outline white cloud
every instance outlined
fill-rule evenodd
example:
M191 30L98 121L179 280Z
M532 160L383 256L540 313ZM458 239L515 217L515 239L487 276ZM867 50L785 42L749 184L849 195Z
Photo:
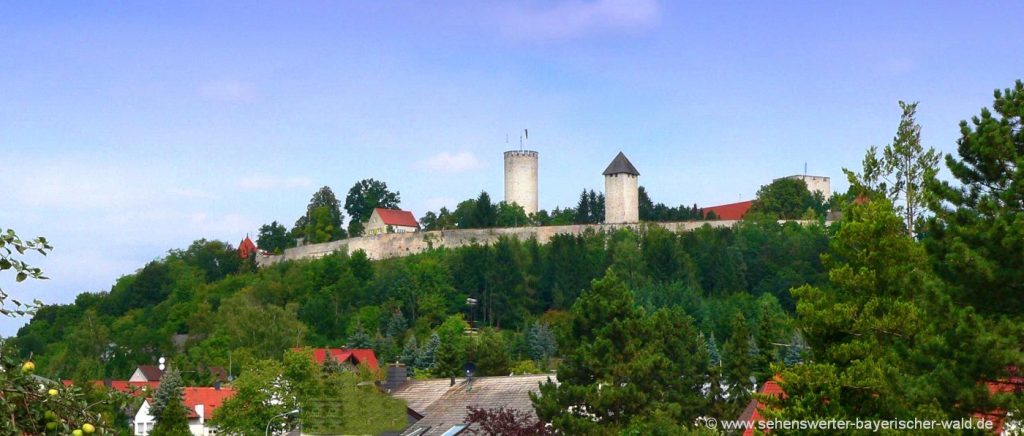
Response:
M257 100L259 96L254 86L248 83L236 80L220 80L206 83L199 87L199 91L200 95L208 99L226 102L251 102Z
M469 152L459 152L455 153L445 152L441 152L420 162L419 166L427 170L448 173L458 173L478 169L484 167L484 162L473 154Z
M550 40L575 38L608 32L633 32L651 27L657 23L660 17L660 10L656 0L598 0L594 1L576 0L569 0L552 5L544 2L530 5L514 2L508 8L497 11L500 29L504 35L512 39L523 40Z
M264 190L288 188L306 188L313 185L312 179L305 177L296 177L284 178L269 176L247 176L238 180L236 184L240 188L247 190Z

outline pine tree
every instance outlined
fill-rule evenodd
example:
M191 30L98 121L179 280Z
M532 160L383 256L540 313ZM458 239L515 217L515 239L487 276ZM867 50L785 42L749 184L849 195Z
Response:
M400 362L410 368L416 367L418 358L420 351L417 342L416 336L414 334L409 336L401 352L399 359Z
M722 360L720 352L715 338L714 333L711 333L707 340L707 345L709 361L710 366L722 367Z
M749 328L743 314L738 312L734 318L731 327L731 336L724 346L723 367L723 377L728 386L727 390L729 401L738 409L744 407L750 398L753 385L750 378L753 374L752 342Z
M530 327L527 333L527 340L528 354L531 359L546 363L548 359L554 355L557 350L557 344L553 332L547 324L538 321L533 323Z
M159 386L154 396L150 412L158 421L167 407L172 404L181 402L183 394L183 382L179 372L175 369L168 369L161 376Z
M395 340L396 342L402 339L408 326L406 319L400 310L396 310L395 312L389 320L386 329L386 336Z
M435 364L436 354L441 342L439 335L435 332L430 337L428 341L424 346L420 348L418 357L417 357L415 366L417 369L428 370L433 368Z
M188 424L186 408L180 399L172 399L163 410L161 416L158 418L150 436L191 436L192 434Z
M373 341L369 334L363 326L361 320L357 320L354 328L347 341L346 345L348 348L363 349L372 347Z

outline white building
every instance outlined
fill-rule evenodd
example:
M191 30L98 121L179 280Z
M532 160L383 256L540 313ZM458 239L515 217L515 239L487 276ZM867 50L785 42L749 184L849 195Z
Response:
M635 223L639 221L639 210L638 179L639 173L633 165L622 152L619 152L603 173L605 177L605 223L612 224Z
M792 175L784 178L802 180L806 183L808 190L812 193L816 191L821 192L825 200L827 200L831 197L830 178L825 176L803 175Z
M216 429L207 423L213 416L214 410L220 407L225 400L234 394L233 389L213 387L184 387L183 392L183 402L187 411L189 429L194 436L209 436L216 435ZM133 420L133 434L137 436L146 436L151 433L155 424L155 419L150 413L152 399L148 399L142 403Z
M412 213L408 211L379 208L375 208L365 225L364 235L374 235L388 233L402 233L415 232L419 230L419 225L416 219Z

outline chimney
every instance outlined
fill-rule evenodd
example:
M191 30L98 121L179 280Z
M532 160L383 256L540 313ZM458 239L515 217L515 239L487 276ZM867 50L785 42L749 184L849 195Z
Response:
M103 383L106 388L110 388L112 385L112 378L108 377L104 379Z
M385 389L390 392L402 386L407 381L407 370L406 366L397 362L396 363L388 365L385 385Z
M221 380L220 382L219 380L214 383L214 388L217 392L218 391L221 389Z

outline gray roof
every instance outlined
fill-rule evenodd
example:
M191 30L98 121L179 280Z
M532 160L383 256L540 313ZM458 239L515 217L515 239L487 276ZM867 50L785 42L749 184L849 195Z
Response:
M403 431L404 436L422 429L426 430L416 435L441 435L454 426L462 423L468 413L467 407L518 409L536 416L528 392L538 392L540 384L550 379L557 382L555 374L492 377L477 377L470 382L464 378L455 379L455 386L450 386L450 379L410 380L391 394L406 401L408 407L424 417Z
M638 176L640 175L637 170L621 151L620 151L603 173L603 175L608 175L621 174L623 173Z

